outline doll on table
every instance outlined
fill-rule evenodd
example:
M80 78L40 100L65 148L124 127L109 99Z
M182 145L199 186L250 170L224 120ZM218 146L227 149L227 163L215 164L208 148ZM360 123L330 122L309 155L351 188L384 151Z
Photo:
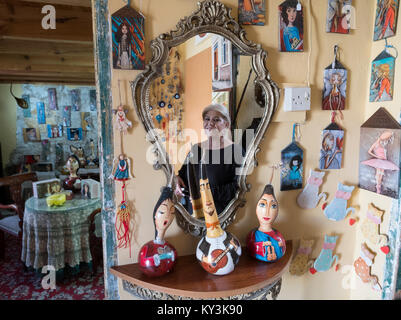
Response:
M278 203L274 194L274 189L272 185L268 184L265 187L262 195L257 205L256 214L260 224L258 228L251 230L247 237L247 248L250 255L259 260L269 262L273 262L279 259L284 255L286 248L285 240L281 233L277 230L273 229L272 226L278 215Z
M155 239L148 242L140 249L138 260L140 269L146 276L155 277L161 276L171 271L175 264L177 253L174 247L164 240L164 236L167 229L173 221L175 214L175 208L172 200L173 192L171 187L165 187L155 207L153 214L155 229Z
M77 183L80 183L79 176L78 178L77 172L80 167L80 163L78 157L75 155L70 155L65 166L69 173L69 176L63 182L63 188L66 190L73 190L78 189L78 187Z

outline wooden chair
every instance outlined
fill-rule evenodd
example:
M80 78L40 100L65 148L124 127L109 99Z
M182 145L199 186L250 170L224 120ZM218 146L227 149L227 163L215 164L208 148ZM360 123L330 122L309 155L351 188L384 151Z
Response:
M35 173L25 173L23 174L19 174L6 177L0 179L0 187L9 187L10 192L13 203L11 204L0 204L0 209L10 209L15 211L17 213L14 215L8 216L0 220L0 260L4 259L5 251L5 241L4 232L6 232L21 239L22 239L23 218L25 206L24 200L22 196L22 186L23 182L28 181L37 181L37 177Z
M90 250L92 258L92 273L93 275L97 273L97 269L99 265L102 265L103 259L103 253L102 238L95 235L96 226L95 225L95 219L96 215L101 213L101 209L99 208L92 212L88 219L89 221L89 240Z

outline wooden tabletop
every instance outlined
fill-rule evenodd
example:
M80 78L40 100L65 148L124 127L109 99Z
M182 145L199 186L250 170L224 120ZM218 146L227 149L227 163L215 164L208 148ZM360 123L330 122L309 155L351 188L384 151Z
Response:
M286 241L286 251L284 256L276 262L272 263L263 262L250 257L244 248L238 264L232 273L222 276L213 275L206 272L197 260L195 255L179 256L173 271L165 276L154 278L148 277L141 272L138 266L138 263L111 267L110 272L114 275L135 285L173 295L195 298L210 298L227 297L252 292L272 284L279 279L288 268L293 251L292 240Z

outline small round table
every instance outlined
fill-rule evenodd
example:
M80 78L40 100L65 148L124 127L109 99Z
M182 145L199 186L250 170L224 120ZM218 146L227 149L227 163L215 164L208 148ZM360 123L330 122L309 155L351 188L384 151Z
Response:
M26 201L25 206L23 225L22 252L21 259L27 267L32 267L37 270L45 266L53 266L56 271L64 268L67 264L72 267L76 266L83 262L89 263L92 259L90 252L89 239L89 224L88 217L94 210L101 207L101 203L100 199L81 199L79 195L72 200L67 200L63 206L57 207L48 207L45 199L40 199L32 197Z

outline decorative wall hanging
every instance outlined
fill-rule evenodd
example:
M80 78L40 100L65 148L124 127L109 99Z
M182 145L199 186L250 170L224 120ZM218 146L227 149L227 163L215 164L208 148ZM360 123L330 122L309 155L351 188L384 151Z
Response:
M96 91L97 90L90 90L89 93L89 97L90 111L96 111L97 109Z
M28 95L22 95L22 99L26 101L27 108L23 109L23 114L24 118L31 118L31 113L30 100L30 96Z
M36 106L37 112L37 116L38 124L45 124L46 122L45 110L45 106L43 102L37 102Z
M372 65L371 71L370 92L369 102L392 101L393 99L393 94L395 65L395 61L398 55L398 50L395 57L388 53L388 48L394 48L396 51L396 48L386 43L385 49L373 60Z
M332 267L333 263L337 263L339 259L337 255L333 255L334 250L336 246L336 242L338 238L338 236L331 236L325 235L324 240L323 247L318 257L315 261L312 268L309 270L311 274L313 274L317 272L323 272L327 271ZM338 263L336 266L336 272L338 269Z
M115 114L115 118L114 123L116 129L121 133L126 134L128 129L132 127L132 122L127 119L126 114L128 113L128 109L125 109L121 101L120 80L118 80L118 84L119 92L120 103L117 109L113 109L113 113Z
M322 110L344 110L345 108L346 96L347 78L347 71L337 59L338 48L337 44L334 48L334 59L332 63L325 69L324 74L324 85L322 97Z
M63 135L63 127L60 125L52 125L48 124L47 127L47 134L48 138L55 138L62 137Z
M67 139L71 141L75 141L82 140L82 128L67 128Z
M157 277L162 276L171 271L175 264L177 257L176 249L163 238L167 229L171 224L175 216L175 209L173 201L173 191L170 185L163 188L161 195L155 206L153 213L153 218L155 229L155 239L148 242L141 247L138 257L139 267L144 274L151 277Z
M323 206L325 216L330 220L335 221L339 221L345 219L349 212L355 213L355 208L351 207L347 207L348 201L351 197L351 194L355 187L353 186L348 186L338 182L338 187L333 199L327 206Z
M279 7L279 51L286 52L297 52L304 51L303 40L304 37L303 32L303 9L301 4L299 0L285 0Z
M352 0L328 0L328 6L326 22L326 33L335 33L348 34L350 30L350 21L349 17L350 11L352 7Z
M373 289L378 291L382 290L378 280L377 276L371 275L371 268L375 255L364 243L361 246L360 255L357 260L355 260L354 264L354 268L357 275L364 283L370 283L372 288Z
M10 85L10 93L16 101L17 105L23 109L24 109L28 108L28 104L27 103L24 99L16 97L13 93L12 90L12 82Z
M23 128L23 134L24 142L37 142L41 140L39 128Z
M312 251L312 247L314 243L314 240L308 240L300 239L300 245L297 251L295 256L290 265L289 272L293 275L302 275L306 273L313 264L313 260L310 260L309 257Z
M321 172L310 169L309 177L306 185L302 191L297 198L297 202L300 207L304 209L309 209L316 208L318 204L321 199L326 200L327 194L325 193L319 193L319 187L323 182L323 178L326 172Z
M397 199L399 196L399 182L400 144L401 126L391 115L385 108L381 107L361 126L360 136L359 177L359 186L360 188Z
M320 153L319 165L319 169L324 170L341 169L343 148L344 138L344 131L334 122L333 122L323 130L322 135L322 139Z
M58 110L57 98L56 89L54 88L49 88L48 91L49 105L49 109L52 110Z
M285 254L286 248L285 239L279 231L273 228L273 225L278 215L279 206L274 193L274 189L270 182L265 187L257 204L256 213L259 223L259 227L251 230L248 234L246 242L247 242L247 250L251 256L259 260L267 262L273 262L278 260ZM273 173L276 168L273 167Z
M71 106L64 106L63 109L63 115L62 113L63 121L63 126L68 127L72 126L71 125Z
M130 1L128 1L127 5L122 8L111 15L112 41L113 67L115 69L130 70L143 70L145 65L145 47L144 32L145 18L141 13L130 7Z
M213 199L209 184L205 165L203 160L201 160L200 181L199 181L202 204L206 227L206 236L202 237L197 246L196 251L196 256L202 267L209 273L217 275L224 275L232 272L239 260L242 251L240 243L234 235L222 229L219 220Z
M181 73L180 71L182 63L180 54L176 48L172 48L169 53L168 60L163 66L162 75L152 82L150 97L149 108L148 110L153 120L155 128L162 130L161 134L163 139L166 144L170 144L166 148L166 151L170 145L186 140L183 134L184 119L183 114L184 110L183 105L183 99L184 89L182 84Z
M266 11L265 4L265 0L238 0L238 21L240 25L261 25L261 26L265 25L265 17Z
M371 203L369 203L367 211L365 220L361 223L361 231L363 235L371 244L376 245L380 245L380 248L383 253L388 254L390 249L388 245L387 246L388 241L388 237L385 235L380 233L380 225L382 222L382 218L384 211L378 209Z
M80 89L75 89L70 91L71 100L72 110L76 111L80 111L81 105L81 94Z
M374 36L373 40L375 41L387 38L395 35L397 23L397 16L398 12L399 0L377 0L377 4L375 20L374 31Z
M129 253L131 258L131 250L132 226L131 228L132 220L132 211L129 204L126 200L127 196L126 191L126 181L133 178L131 171L131 164L129 159L124 154L120 154L118 157L113 159L112 169L112 173L109 178L122 183L122 200L120 204L116 213L115 227L118 245L116 246L119 248L130 248Z
M296 123L293 126L292 142L285 148L281 152L281 158L282 168L280 174L281 181L280 188L281 191L293 190L297 189L301 189L303 185L303 151L296 141L296 129L300 125ZM298 137L299 140L299 134Z

